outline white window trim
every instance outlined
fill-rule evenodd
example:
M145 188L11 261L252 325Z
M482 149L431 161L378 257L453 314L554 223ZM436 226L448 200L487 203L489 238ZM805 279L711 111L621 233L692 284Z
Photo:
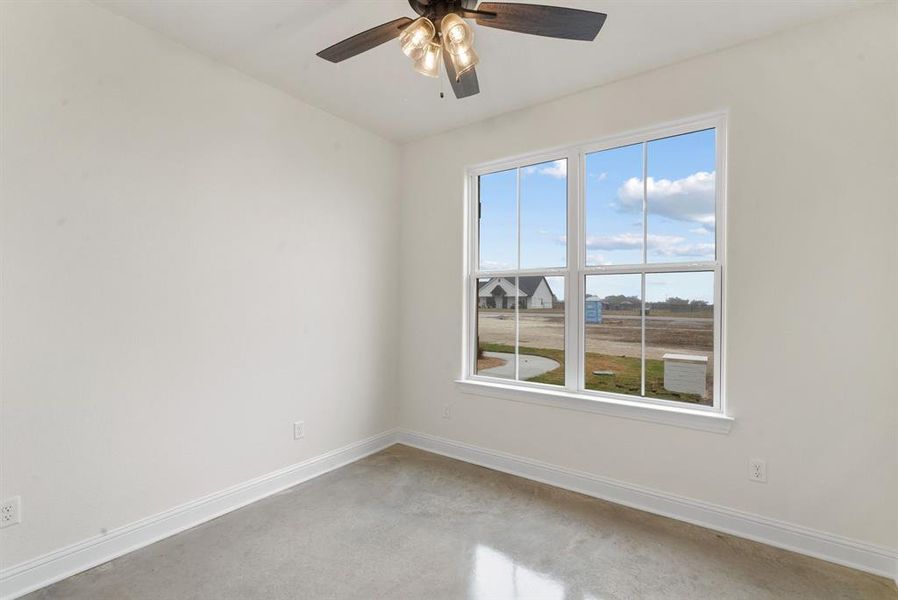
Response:
M462 372L456 382L460 391L491 397L649 421L727 434L734 420L726 411L725 312L726 276L726 172L727 141L726 112L718 112L607 137L600 140L533 153L468 168L466 175L464 251ZM714 386L714 406L692 405L674 401L586 390L583 352L584 324L581 320L584 302L581 285L586 275L605 273L633 273L633 266L585 266L585 248L579 243L584 235L585 194L581 188L586 154L594 152L710 128L716 128L717 159L716 170L716 258L713 262L655 263L641 267L640 272L715 271ZM476 278L524 275L529 273L565 277L565 357L577 356L576 360L565 360L565 387L496 378L476 374ZM563 268L507 271L480 271L478 244L478 176L537 163L566 158L568 170L567 266Z

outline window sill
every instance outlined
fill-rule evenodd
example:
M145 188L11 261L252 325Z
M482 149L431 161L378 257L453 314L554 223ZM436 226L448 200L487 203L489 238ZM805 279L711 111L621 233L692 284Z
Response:
M457 387L464 393L514 401L530 403L652 422L722 434L728 434L735 419L718 412L687 408L671 407L607 397L600 397L561 390L557 391L548 389L482 381L471 379L467 380L456 380Z

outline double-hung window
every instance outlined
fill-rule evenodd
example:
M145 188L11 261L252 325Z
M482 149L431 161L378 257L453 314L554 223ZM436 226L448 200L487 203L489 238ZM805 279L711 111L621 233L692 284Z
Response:
M724 249L725 116L717 115L592 143L478 167L469 171L465 359L464 382L485 384L508 391L548 392L546 397L601 401L722 413L722 348Z

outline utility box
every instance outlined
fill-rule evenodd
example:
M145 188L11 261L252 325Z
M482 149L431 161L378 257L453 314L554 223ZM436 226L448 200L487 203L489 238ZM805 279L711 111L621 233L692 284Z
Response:
M668 353L663 355L664 365L664 388L670 391L697 395L706 397L706 377L708 360L706 356Z
M585 305L585 322L588 324L602 324L602 301L595 299L587 299Z

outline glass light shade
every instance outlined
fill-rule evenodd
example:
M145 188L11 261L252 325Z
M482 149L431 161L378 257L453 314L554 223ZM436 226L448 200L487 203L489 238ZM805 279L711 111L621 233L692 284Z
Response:
M415 61L414 67L417 72L430 77L439 77L442 48L440 44L432 42L425 48L421 57Z
M460 54L471 49L473 42L473 32L469 25L461 18L457 14L449 13L441 20L441 34L445 48L451 55Z
M435 29L433 23L428 19L424 17L420 17L405 28L400 35L400 43L403 53L414 60L419 60L423 55L426 48L431 42L435 35Z
M449 55L455 70L456 79L460 78L462 74L475 66L479 63L479 58L473 48L469 48L468 50L456 53L450 53Z

